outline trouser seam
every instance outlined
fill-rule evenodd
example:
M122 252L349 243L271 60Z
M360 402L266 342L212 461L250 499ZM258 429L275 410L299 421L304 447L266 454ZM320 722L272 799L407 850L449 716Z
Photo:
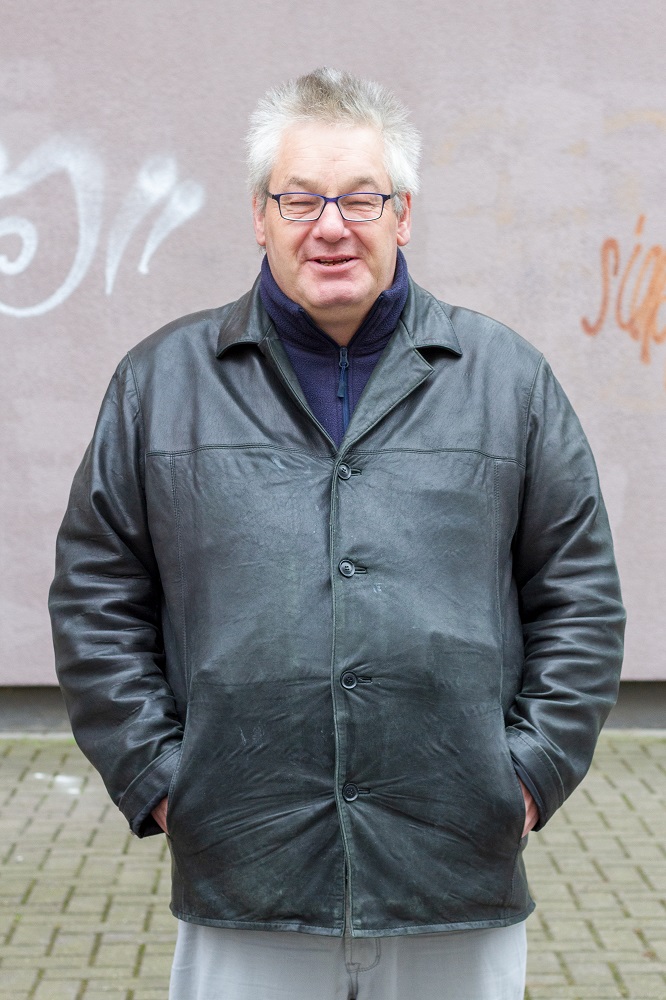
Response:
M363 968L359 963L357 966L357 973L369 972L377 967L381 958L381 943L379 938L375 938L375 956L374 961L369 965Z

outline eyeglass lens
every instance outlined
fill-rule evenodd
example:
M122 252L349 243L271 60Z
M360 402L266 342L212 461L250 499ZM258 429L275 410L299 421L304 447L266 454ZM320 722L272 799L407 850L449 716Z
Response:
M338 205L344 219L348 221L371 221L379 218L382 213L384 201L383 197L378 194L361 192L348 194L338 199ZM309 221L317 219L321 214L326 202L322 196L304 193L287 193L280 196L280 210L283 217L288 220Z

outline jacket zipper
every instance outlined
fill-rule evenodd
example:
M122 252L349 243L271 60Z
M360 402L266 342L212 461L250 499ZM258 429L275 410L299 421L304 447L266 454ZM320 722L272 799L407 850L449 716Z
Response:
M346 346L340 349L339 361L340 375L337 395L342 401L343 435L346 431L349 423L349 404L348 381L347 371L349 367L348 355Z

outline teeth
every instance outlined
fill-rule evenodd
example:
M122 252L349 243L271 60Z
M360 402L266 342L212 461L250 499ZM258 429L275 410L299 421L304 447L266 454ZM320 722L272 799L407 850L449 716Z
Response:
M324 264L330 266L341 263L346 263L352 258L348 258L333 260L319 258L317 259L320 264Z

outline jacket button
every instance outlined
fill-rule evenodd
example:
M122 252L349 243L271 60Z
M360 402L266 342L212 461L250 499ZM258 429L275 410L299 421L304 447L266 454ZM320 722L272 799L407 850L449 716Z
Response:
M355 572L355 568L354 563L347 559L342 559L339 564L339 570L342 575L349 578L353 576Z
M340 479L345 480L349 479L352 475L352 471L350 466L342 462L338 468L337 473Z
M348 802L354 802L358 797L359 793L358 788L354 783L348 782L343 786L342 793L344 800Z
M357 678L355 674L351 671L347 671L341 675L341 684L345 689L350 690L356 687L357 683Z

